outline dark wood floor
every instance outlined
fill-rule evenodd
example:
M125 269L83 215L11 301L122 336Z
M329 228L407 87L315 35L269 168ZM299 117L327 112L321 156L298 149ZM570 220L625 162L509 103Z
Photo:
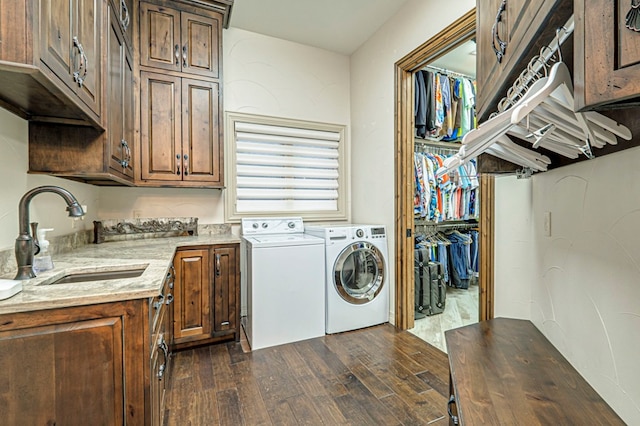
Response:
M407 332L400 332L390 325L383 325L362 330L318 338L245 353L238 342L204 347L177 353L174 358L165 416L165 425L341 425L447 425L446 406L448 396L448 364L446 354Z

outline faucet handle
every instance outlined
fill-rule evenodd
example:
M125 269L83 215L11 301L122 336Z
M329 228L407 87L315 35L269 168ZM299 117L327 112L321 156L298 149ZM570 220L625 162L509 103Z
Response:
M38 254L39 254L40 250L41 250L39 242L37 238L38 233L37 235L38 222L32 222L30 223L32 235L31 236L34 248L34 256Z

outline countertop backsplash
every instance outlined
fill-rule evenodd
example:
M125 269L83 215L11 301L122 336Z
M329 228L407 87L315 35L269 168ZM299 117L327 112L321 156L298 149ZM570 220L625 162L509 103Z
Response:
M49 249L55 265L56 256L60 254L66 253L85 245L94 243L94 229L83 230L70 234L59 236L52 236L48 238L50 245ZM230 224L199 224L196 217L197 234L204 236L214 236L231 235L232 228ZM10 249L0 250L0 276L15 273L17 266L14 249ZM158 238L169 236L164 233L160 233L156 235L148 233L139 233L132 235L126 235L127 239ZM157 218L158 221L167 221L173 218ZM136 221L130 219L126 221ZM112 219L109 223L113 223Z

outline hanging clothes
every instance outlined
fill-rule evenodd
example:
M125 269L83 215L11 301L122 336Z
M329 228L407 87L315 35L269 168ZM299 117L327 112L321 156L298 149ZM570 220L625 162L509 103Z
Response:
M442 167L444 160L448 157L438 154L415 152L414 158L415 193L414 198L414 215L419 218L437 223L447 220L465 220L477 218L479 213L477 192L479 184L475 159L438 178L435 172Z
M433 138L445 141L459 141L469 131L477 127L475 112L475 81L452 73L434 72L427 70L421 70L416 72L414 77L415 87L414 103L416 136L422 138Z

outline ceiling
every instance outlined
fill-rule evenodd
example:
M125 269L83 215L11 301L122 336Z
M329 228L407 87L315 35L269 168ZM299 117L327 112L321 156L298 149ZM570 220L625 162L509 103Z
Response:
M235 0L231 13L230 26L327 50L343 54L350 55L367 40L409 0L241 0Z

